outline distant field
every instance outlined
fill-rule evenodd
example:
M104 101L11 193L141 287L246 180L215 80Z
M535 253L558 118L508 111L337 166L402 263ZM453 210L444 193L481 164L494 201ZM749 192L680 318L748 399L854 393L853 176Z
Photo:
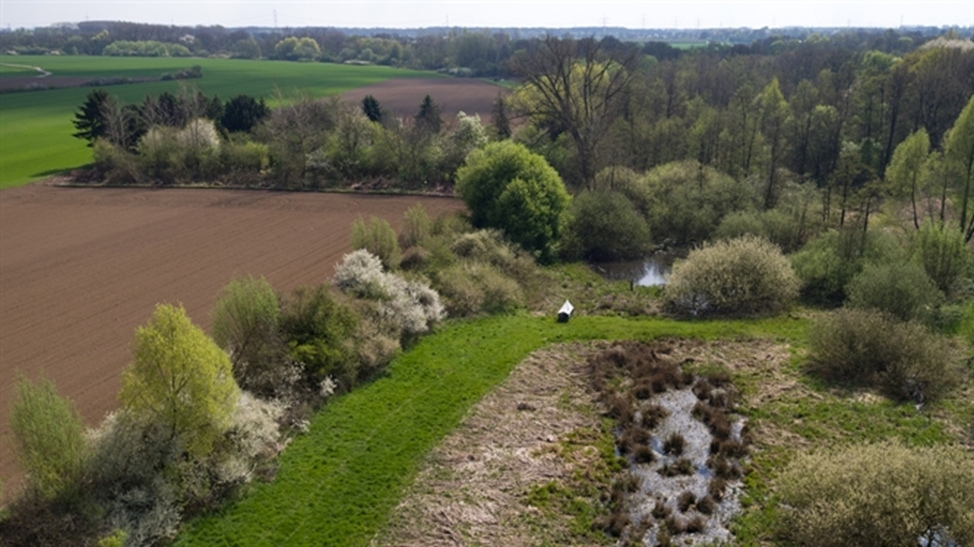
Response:
M674 48L678 49L687 50L696 48L705 47L710 43L706 41L695 41L693 42L670 42L669 45Z
M432 80L404 79L396 78L347 91L341 95L347 101L357 104L367 95L373 95L384 108L399 116L410 116L415 115L425 96L430 95L439 107L443 116L447 118L454 117L460 112L468 114L479 114L482 120L489 122L492 118L493 105L499 95L508 94L508 89L483 80L466 78Z
M20 66L13 66L0 64L0 79L4 76L29 76L36 73L34 70L28 67Z
M197 65L203 68L203 78L188 81L209 95L217 94L224 99L241 94L265 97L273 107L278 89L285 97L301 94L318 97L332 95L392 78L429 78L442 77L434 73L374 66L355 66L314 63L186 58L125 58L70 56L0 56L0 64L40 66L57 77L88 79L117 77L138 78L157 78L166 73ZM90 90L87 86L28 92L6 93L0 96L0 188L19 186L40 177L91 162L90 150L83 141L72 137L74 129L71 123L74 111L81 105ZM180 81L154 81L105 87L126 103L141 101L146 95L179 91ZM0 82L13 78L32 77L32 73L10 67L0 67ZM46 78L37 78L36 82L43 85Z

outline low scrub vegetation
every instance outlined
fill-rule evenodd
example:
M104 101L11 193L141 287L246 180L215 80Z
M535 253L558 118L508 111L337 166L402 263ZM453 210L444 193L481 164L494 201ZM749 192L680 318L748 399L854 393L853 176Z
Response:
M963 370L959 365L960 354L950 339L929 331L924 325L914 322L903 322L895 317L875 310L840 309L829 313L814 321L809 331L810 364L813 371L828 380L846 385L876 387L895 400L920 403L937 397L959 382L963 375Z
M788 260L774 244L754 236L745 236L735 239L716 242L691 251L686 259L675 264L663 296L667 307L677 313L696 316L711 315L751 315L775 312L787 308L798 296L799 282Z
M968 486L974 482L974 459L968 451L956 446L910 447L896 442L884 442L868 445L843 447L832 450L798 455L776 480L783 507L778 532L780 538L798 546L841 546L853 544L862 546L911 545L967 545L974 541L974 491Z

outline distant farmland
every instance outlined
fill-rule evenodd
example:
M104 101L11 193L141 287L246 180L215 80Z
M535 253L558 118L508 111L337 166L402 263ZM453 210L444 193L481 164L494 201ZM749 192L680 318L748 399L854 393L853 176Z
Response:
M508 89L478 79L446 79L442 78L435 80L394 78L345 92L341 96L351 103L359 103L367 95L373 95L384 108L399 116L412 116L416 114L425 95L429 94L441 109L441 113L447 117L454 117L461 111L467 114L479 114L484 122L488 122L492 117L492 109L498 95L508 93Z
M211 95L216 94L224 100L240 94L265 97L273 107L279 94L286 98L302 95L320 97L336 94L392 78L446 78L436 73L375 66L354 66L318 63L186 58L132 58L65 56L0 56L0 64L38 66L49 72L52 76L38 78L35 72L23 68L0 66L0 87L11 87L13 79L54 87L69 78L73 85L104 78L154 79L144 82L104 87L124 103L140 102L146 95L157 95L165 91L177 93L181 81L158 81L161 75L198 65L202 67L204 78L184 81ZM18 186L40 177L89 163L92 155L84 142L71 136L74 131L71 121L75 110L83 103L91 87L68 87L38 91L4 93L0 98L0 188Z

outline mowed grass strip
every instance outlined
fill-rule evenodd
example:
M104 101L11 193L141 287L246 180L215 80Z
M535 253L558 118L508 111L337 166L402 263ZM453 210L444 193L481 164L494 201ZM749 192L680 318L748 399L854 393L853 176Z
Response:
M494 317L450 326L426 338L391 364L386 376L347 395L337 398L313 419L309 432L295 439L281 457L278 476L273 483L256 484L244 498L219 513L192 522L175 544L181 546L365 546L384 524L417 471L425 455L459 424L470 408L511 372L530 352L556 341L603 339L648 339L664 336L704 338L762 336L787 338L803 330L804 322L783 318L765 321L679 322L660 319L627 319L611 317L577 317L567 324L557 324L553 319L522 316Z
M325 97L392 78L429 78L444 77L433 72L417 71L378 66L358 66L317 63L223 59L174 58L132 58L65 56L0 56L0 63L39 66L58 76L82 77L91 79L115 77L142 78L158 78L165 74L196 65L202 66L203 78L183 81L155 81L102 87L124 104L141 102L147 95L157 96L166 91L177 94L181 85L194 85L209 96L216 94L224 101L241 94L265 98L270 106L278 106L277 95L289 101L299 96ZM91 151L83 140L72 137L74 114L86 99L91 87L73 87L38 91L0 94L0 188L20 186L40 177L87 164L92 160ZM36 79L37 83L44 84L45 79Z

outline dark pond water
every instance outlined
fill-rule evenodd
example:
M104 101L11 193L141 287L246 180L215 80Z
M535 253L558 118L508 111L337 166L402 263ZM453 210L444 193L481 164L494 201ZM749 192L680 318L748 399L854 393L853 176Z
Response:
M683 257L686 253L676 252L657 252L644 259L621 262L600 263L592 266L593 269L607 279L614 280L630 281L641 286L654 286L665 285L673 263L677 259Z

